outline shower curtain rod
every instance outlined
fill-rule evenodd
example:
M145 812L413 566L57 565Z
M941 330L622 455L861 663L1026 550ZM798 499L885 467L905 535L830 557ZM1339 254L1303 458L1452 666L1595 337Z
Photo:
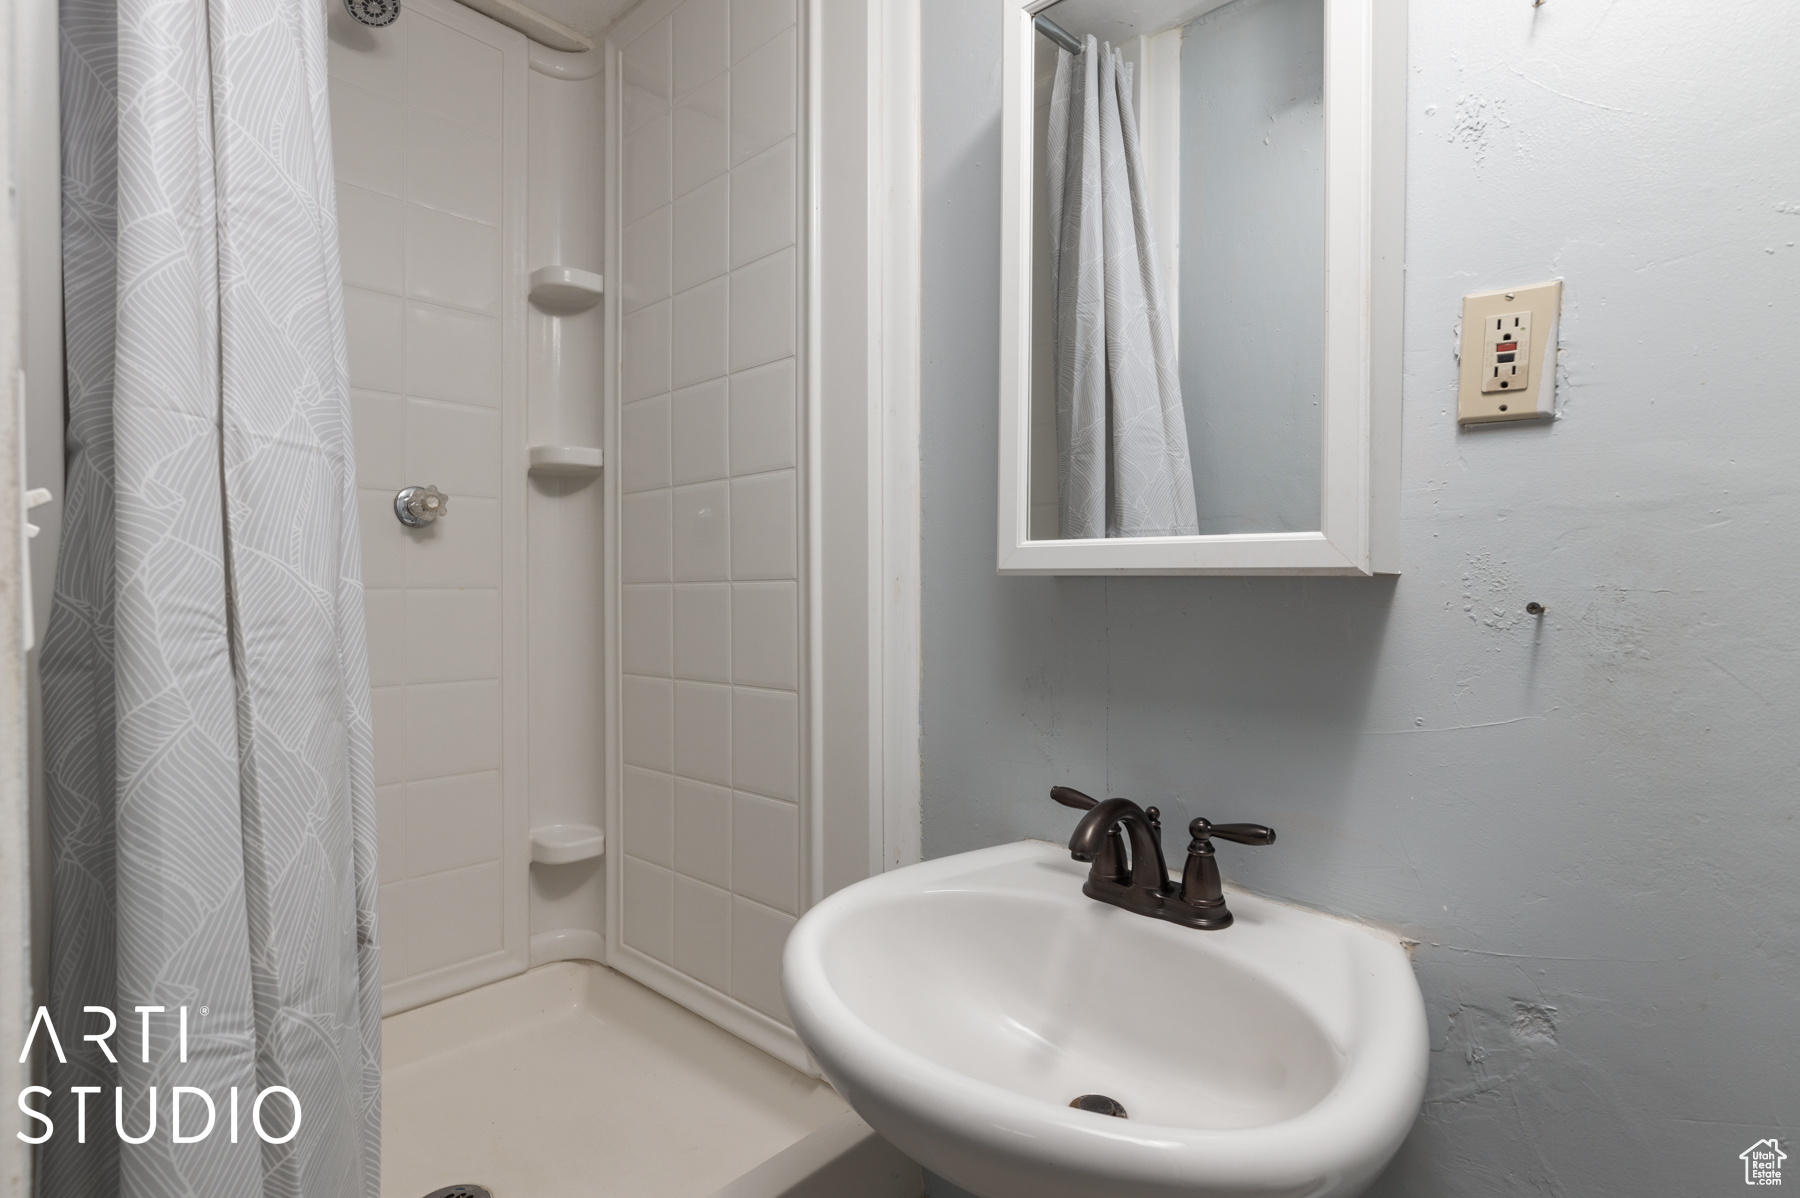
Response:
M1073 54L1080 54L1084 48L1083 43L1046 16L1040 14L1034 17L1034 26L1037 32L1043 35L1063 49Z

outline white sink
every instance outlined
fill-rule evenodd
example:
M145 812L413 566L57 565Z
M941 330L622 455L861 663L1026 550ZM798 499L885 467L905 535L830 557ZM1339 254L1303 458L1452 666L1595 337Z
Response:
M879 1133L928 1169L985 1198L1109 1198L1227 1196L1333 1198L1361 1193L1393 1155L1419 1112L1427 1066L1427 1033L1421 997L1402 943L1385 931L1227 888L1236 923L1221 931L1196 930L1121 910L1080 893L1087 870L1059 846L1028 841L926 862L851 885L801 918L784 951L784 990L796 1029L838 1091ZM1070 1108L1071 1099L1092 1093L1121 1103L1125 1119Z

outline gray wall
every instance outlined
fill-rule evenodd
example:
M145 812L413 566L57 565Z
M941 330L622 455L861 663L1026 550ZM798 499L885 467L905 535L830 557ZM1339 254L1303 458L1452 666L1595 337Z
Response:
M1183 35L1181 67L1180 373L1201 534L1316 530L1321 526L1321 414L1323 252L1323 6L1320 0L1238 0L1191 23Z
M1800 5L1731 0L1412 3L1403 574L1397 580L1003 579L994 574L999 186L999 15L997 0L925 0L924 845L935 856L1027 836L1066 837L1073 816L1045 798L1052 782L1162 803L1174 828L1193 816L1266 820L1282 832L1272 849L1221 848L1226 875L1266 892L1404 927L1415 938L1435 1050L1424 1115L1376 1195L1708 1195L1742 1187L1739 1151L1800 1121L1800 686L1800 641L1791 618L1800 577L1800 371ZM1564 277L1558 422L1460 433L1455 424L1454 328L1463 292Z

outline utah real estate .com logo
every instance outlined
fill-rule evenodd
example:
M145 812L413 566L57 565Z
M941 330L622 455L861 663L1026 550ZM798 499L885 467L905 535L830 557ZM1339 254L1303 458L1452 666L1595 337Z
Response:
M1758 1141L1739 1155L1744 1165L1744 1180L1746 1185L1759 1186L1778 1186L1782 1184L1782 1164L1787 1154L1783 1152L1777 1139L1769 1138Z

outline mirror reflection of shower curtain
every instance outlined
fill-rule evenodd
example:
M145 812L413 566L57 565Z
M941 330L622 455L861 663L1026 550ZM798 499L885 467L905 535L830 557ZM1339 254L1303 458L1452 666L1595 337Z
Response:
M52 614L42 652L47 802L53 866L49 1004L62 1050L38 1037L55 1130L39 1154L39 1198L376 1198L379 1192L380 1042L372 743L326 82L325 14L314 0L64 0L61 11L68 492ZM284 1144L265 1143L252 1129L253 1102L271 1139L292 1129L290 1101L271 1088L286 1087L300 1103L300 1127ZM75 1086L101 1087L87 1106L88 1142L78 1142ZM112 1045L82 1035L107 1029L99 1007L118 1016ZM176 1087L180 1104L182 1144L172 1140Z
M1130 65L1090 35L1081 55L1059 50L1049 115L1046 183L1053 278L1058 454L1059 533L1062 538L1196 535L1198 531L1190 458L1175 353L1157 261L1144 168L1132 102Z

